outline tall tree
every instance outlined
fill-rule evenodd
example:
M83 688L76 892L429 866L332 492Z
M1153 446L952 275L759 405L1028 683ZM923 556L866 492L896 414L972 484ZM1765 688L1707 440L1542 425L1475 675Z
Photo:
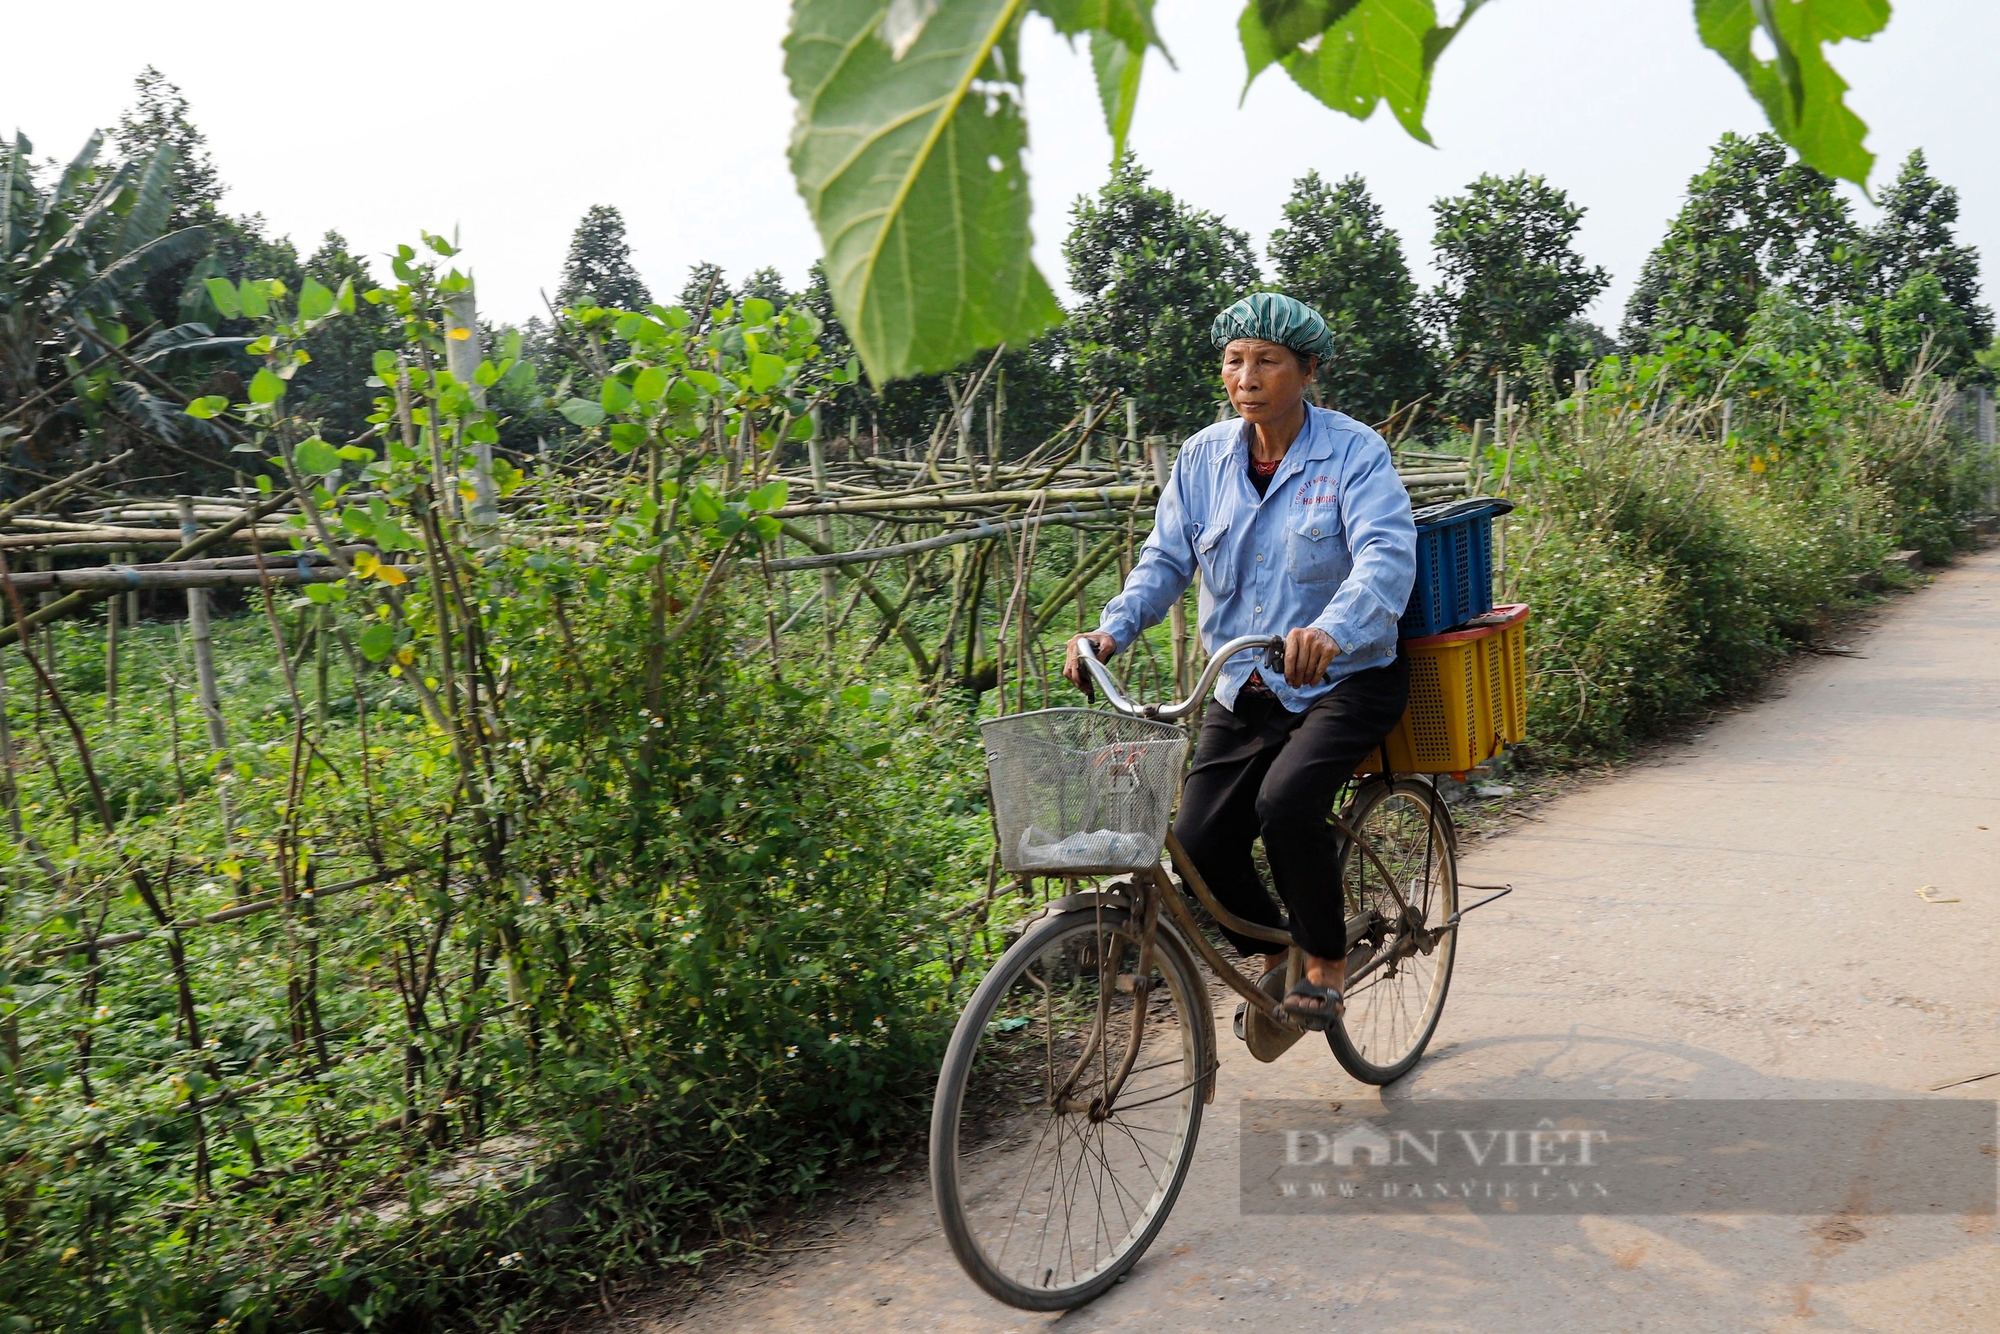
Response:
M209 154L206 137L190 119L190 104L179 88L150 64L134 80L135 102L123 112L111 138L119 162L142 163L164 148L172 153L173 168L167 183L171 201L167 224L171 228L204 227L217 250L231 255L249 249L256 238L247 234L261 225L261 219L230 220L218 207L225 188ZM150 317L166 325L181 321L215 322L216 314L204 301L199 280L226 273L239 277L229 263L195 254L153 273L136 299Z
M218 205L225 188L209 153L205 134L190 121L190 104L179 87L166 78L158 69L148 64L134 80L137 100L122 114L112 136L119 160L129 162L149 158L160 146L170 146L175 152L172 183L173 203L167 224L170 230L212 222L218 215Z
M1920 346L1928 338L1930 364L1942 374L1955 376L1973 365L1975 356L1993 340L1993 312L1980 301L1978 250L1957 242L1954 229L1960 213L1957 191L1931 176L1922 150L1913 150L1894 183L1882 196L1882 217L1862 236L1861 249L1870 308L1864 319L1888 375L1899 379L1914 363L1917 352L1907 345L1913 337Z
M1350 175L1331 187L1314 171L1297 181L1284 210L1286 225L1273 233L1268 251L1281 289L1318 310L1326 319L1336 339L1336 352L1320 367L1320 385L1327 404L1370 422L1383 421L1399 403L1407 404L1434 392L1434 370L1431 350L1419 323L1418 294L1395 231L1386 227L1361 175Z
M680 305L692 312L704 311L729 299L732 295L722 266L703 261L690 267L688 279L683 283L678 299Z
M1573 246L1584 211L1541 177L1522 173L1508 179L1483 174L1463 195L1441 199L1432 205L1437 222L1434 244L1442 281L1423 301L1431 326L1448 351L1443 396L1445 412L1462 421L1490 415L1497 373L1520 374L1526 352L1538 352L1552 370L1563 375L1589 357L1568 327L1610 280L1604 269L1589 265Z
M1185 435L1213 421L1221 398L1218 355L1208 339L1212 319L1221 310L1260 284L1249 236L1147 184L1150 175L1128 154L1117 163L1110 179L1095 197L1080 197L1072 209L1073 227L1064 247L1072 287L1081 301L1067 321L1083 387L1089 394L1117 388L1137 398L1144 432Z
M1969 369L1980 379L1986 378L1975 358L1986 344L1963 310L1950 299L1936 273L1919 270L1892 293L1869 298L1861 310L1861 327L1875 356L1878 375L1887 387L1901 384L1920 367L1954 379Z
M385 307L361 300L352 313L323 324L310 335L305 346L312 359L293 376L293 391L302 395L301 416L320 419L322 432L328 439L342 442L366 431L376 391L366 383L373 374L372 357L375 350L393 346L399 334L394 315ZM326 232L318 249L297 266L300 273L337 292L343 282L351 282L357 294L377 286L365 260L351 253L344 237L336 231Z
M1749 327L1763 291L1781 284L1806 308L1825 313L1860 297L1861 238L1845 201L1834 190L1831 179L1799 162L1773 134L1748 138L1726 133L1712 150L1709 165L1690 181L1686 200L1659 247L1648 257L1628 306L1621 334L1628 351L1655 350L1670 331L1683 327L1712 329L1739 339Z
M609 205L592 205L574 230L555 303L561 307L590 305L627 310L640 310L651 303L651 295L632 263L625 223L619 210Z
M786 286L783 276L776 268L767 266L751 273L744 281L736 295L739 302L752 298L758 298L768 301L775 309L782 310L794 300L793 295Z

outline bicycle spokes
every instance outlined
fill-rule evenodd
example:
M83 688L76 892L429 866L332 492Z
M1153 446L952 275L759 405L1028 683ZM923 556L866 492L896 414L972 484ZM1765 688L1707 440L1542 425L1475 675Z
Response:
M968 1103L991 1109L985 1116L960 1115L955 1184L976 1262L1002 1284L1048 1293L1075 1289L1123 1262L1154 1222L1169 1188L1177 1183L1196 1119L1204 1073L1190 1019L1207 999L1185 964L1162 968L1158 950L1145 949L1127 919L1106 926L1080 915L1074 926L1035 943L994 1001L981 1027L966 1084Z

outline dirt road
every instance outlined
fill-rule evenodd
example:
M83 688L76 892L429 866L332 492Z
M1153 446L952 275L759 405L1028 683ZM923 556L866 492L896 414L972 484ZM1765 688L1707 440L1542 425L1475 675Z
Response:
M1851 639L1858 656L1817 658L1792 671L1767 701L1722 718L1669 753L1548 806L1517 832L1466 851L1465 879L1514 882L1518 892L1473 918L1432 1054L1387 1097L2000 1097L2000 1077L1932 1093L1932 1087L2000 1067L2000 551L1969 558ZM1379 1095L1346 1077L1315 1038L1265 1067L1230 1040L1224 1012L1220 1084L1187 1186L1164 1233L1124 1283L1090 1308L1060 1316L1025 1315L987 1300L954 1266L921 1187L873 1201L832 1241L775 1272L742 1276L648 1330L901 1332L1330 1330L1411 1331L2000 1331L2000 1242L1992 1216L1279 1218L1240 1212L1237 1108L1246 1098L1316 1098L1363 1108Z

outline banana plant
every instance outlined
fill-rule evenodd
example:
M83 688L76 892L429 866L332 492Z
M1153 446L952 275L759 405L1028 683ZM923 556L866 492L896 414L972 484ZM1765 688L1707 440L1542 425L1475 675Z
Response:
M111 403L151 417L155 406L142 386L120 380L123 367L110 367L86 380L81 368L100 359L100 347L127 343L126 308L131 294L154 274L206 252L212 240L205 227L164 231L172 203L174 150L165 144L147 157L112 166L98 162L104 137L98 132L46 187L37 180L30 141L21 134L0 151L0 442L15 436L31 442L52 417L82 414L87 422L93 404ZM202 325L184 325L155 334L142 349L150 358L229 345ZM72 397L42 391L62 388L68 380L78 392Z

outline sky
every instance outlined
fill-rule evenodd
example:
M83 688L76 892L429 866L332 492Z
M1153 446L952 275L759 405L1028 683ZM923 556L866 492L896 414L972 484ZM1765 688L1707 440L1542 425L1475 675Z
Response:
M488 318L523 321L554 291L571 230L589 205L610 203L624 212L637 266L658 297L677 293L690 264L713 260L735 277L770 264L799 286L820 248L785 165L792 106L781 74L784 0L579 0L569 5L423 6L374 0L256 9L199 0L164 5L107 0L90 8L90 60L13 60L0 91L0 129L27 132L40 156L69 157L92 128L114 124L139 69L151 63L183 88L225 183L229 212L258 213L307 252L332 228L362 255L380 255L423 230L459 234ZM1697 43L1689 0L1505 0L1482 9L1439 64L1427 120L1437 148L1412 141L1383 109L1365 123L1325 109L1272 69L1243 97L1244 64L1233 25L1241 0L1158 0L1157 21L1177 68L1151 55L1131 143L1157 184L1249 233L1260 256L1297 176L1363 174L1422 282L1430 282L1431 202L1486 173L1538 172L1586 208L1578 249L1613 278L1589 315L1614 333L1640 267L1720 133L1758 131L1762 118L1733 72ZM2000 261L2000 173L1992 170L2000 90L1989 63L2000 42L2000 6L1989 0L1898 0L1888 31L1871 42L1833 48L1877 157L1877 189L1915 147L1962 197L1961 238L1980 248L1989 284ZM1072 200L1104 183L1111 154L1085 58L1033 17L1023 38L1037 263L1065 294L1060 248ZM74 52L74 15L60 6L17 7L3 28L16 52Z

